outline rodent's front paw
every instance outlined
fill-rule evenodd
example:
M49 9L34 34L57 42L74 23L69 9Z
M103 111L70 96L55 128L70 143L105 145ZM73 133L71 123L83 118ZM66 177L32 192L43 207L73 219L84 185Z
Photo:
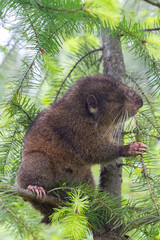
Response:
M140 142L133 142L135 143L131 143L125 146L122 146L122 156L127 156L142 155L147 149L149 147L144 144Z
M27 190L31 191L35 194L36 194L38 198L39 196L39 198L44 196L45 198L46 194L46 193L43 187L33 186L34 185L29 185L27 188Z

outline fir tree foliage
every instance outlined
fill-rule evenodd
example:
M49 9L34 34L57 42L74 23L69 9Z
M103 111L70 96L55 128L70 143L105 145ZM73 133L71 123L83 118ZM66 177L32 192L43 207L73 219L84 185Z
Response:
M87 11L93 15L99 17L102 22L103 26L105 26L105 24L110 25L110 27L115 27L120 21L120 6L116 0L108 1L110 0L89 0L85 1L85 11ZM86 9L87 8L89 9Z
M149 17L137 19L136 12L133 7L132 12L124 5L115 0L90 0L86 1L76 0L56 0L52 1L44 0L0 0L0 22L10 34L11 38L5 46L1 44L0 48L5 56L1 64L0 74L1 78L0 83L4 90L2 94L3 98L0 107L0 207L0 221L7 231L10 231L15 239L88 239L92 239L92 232L111 224L113 229L121 229L121 234L127 233L136 239L159 239L160 233L159 194L160 190L159 183L160 179L159 166L159 153L156 146L160 139L159 107L160 77L160 45L158 11L153 9L153 16L149 15L150 11L145 14ZM112 30L113 37L120 36L122 44L126 50L132 54L132 58L138 58L144 65L143 72L134 73L128 68L126 72L126 83L133 88L143 97L144 105L137 116L137 120L133 119L126 122L124 132L124 140L126 144L132 141L141 141L148 145L150 150L141 157L134 157L124 160L124 169L131 178L130 200L116 198L97 189L92 189L88 186L82 185L78 187L61 185L51 192L61 199L61 193L66 193L68 201L65 206L54 210L52 217L53 227L47 228L38 224L40 217L28 204L18 197L7 193L7 186L12 186L16 184L16 175L21 159L21 152L25 133L39 112L59 97L78 79L84 76L103 72L101 37L102 27L107 27Z
M68 236L69 239L73 239L77 240L80 239L84 239L84 238L86 234L88 230L89 232L88 220L86 216L85 215L85 211L87 211L89 207L89 202L87 196L82 197L81 195L80 197L80 193L74 192L72 194L72 191L69 195L68 199L71 203L66 205L70 206L68 207L63 207L60 209L55 209L55 211L52 217L53 224L54 223L62 223L61 226L63 230L63 234L62 238L65 238L63 237Z

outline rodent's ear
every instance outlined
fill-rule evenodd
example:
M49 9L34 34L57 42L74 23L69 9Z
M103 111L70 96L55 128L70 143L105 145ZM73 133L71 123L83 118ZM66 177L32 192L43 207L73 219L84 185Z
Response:
M87 104L89 112L93 114L97 113L98 109L98 106L96 97L92 94L90 94L89 96L88 94L87 100Z

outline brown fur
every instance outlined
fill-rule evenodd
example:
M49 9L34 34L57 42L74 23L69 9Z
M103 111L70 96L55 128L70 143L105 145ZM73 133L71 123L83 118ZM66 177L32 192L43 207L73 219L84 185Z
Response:
M24 143L23 158L17 177L18 186L25 189L30 185L40 186L47 190L52 189L57 182L69 181L73 181L78 184L80 181L95 184L91 172L91 166L96 163L105 163L112 160L121 155L125 155L122 146L118 146L112 142L112 136L116 126L123 114L127 111L129 117L135 115L139 108L143 105L142 100L134 91L123 84L108 77L101 75L97 75L84 78L76 82L57 102L52 104L45 110L40 113L31 126L26 135ZM52 214L52 207L33 202L34 207L38 209L46 216Z

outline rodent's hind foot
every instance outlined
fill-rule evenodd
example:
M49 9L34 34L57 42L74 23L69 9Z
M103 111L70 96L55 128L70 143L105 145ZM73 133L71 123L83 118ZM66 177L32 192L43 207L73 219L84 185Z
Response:
M35 186L31 185L30 184L27 188L27 190L28 190L32 192L38 196L36 197L42 198L40 197L45 197L46 195L45 189L42 187Z
M138 155L142 155L144 151L145 152L148 148L149 147L144 144L140 142L133 142L135 143L131 143L125 146L122 146L122 156L131 156Z
M41 219L41 223L47 224L51 224L51 218L50 220L49 216L46 216Z

